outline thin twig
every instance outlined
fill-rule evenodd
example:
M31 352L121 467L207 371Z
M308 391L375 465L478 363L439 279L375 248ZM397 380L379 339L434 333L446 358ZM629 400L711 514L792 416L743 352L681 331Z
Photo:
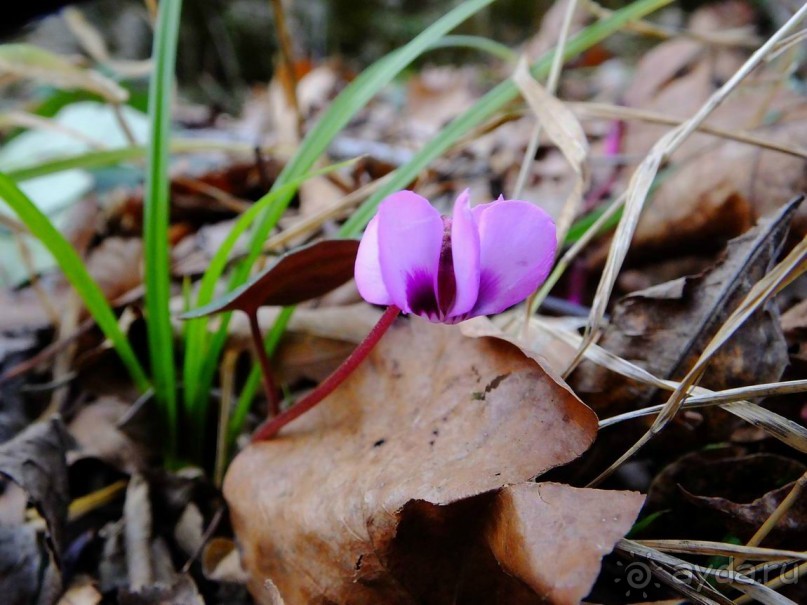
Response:
M564 58L564 51L572 21L577 4L577 0L568 0L568 2L564 16L547 83L547 90L551 95L556 93ZM520 168L513 194L513 199L520 199L522 194L541 139L542 125L540 121L536 121Z
M289 104L293 109L296 121L296 130L298 141L301 137L303 124L303 119L300 108L297 93L297 82L292 45L286 22L283 4L283 0L271 0L275 23L275 27L278 39L282 60L286 73L286 77L280 79Z
M608 118L624 120L635 120L672 126L680 126L684 120L653 111L603 103L579 102L570 103L571 109L582 117L591 117ZM799 147L785 144L778 141L757 136L745 131L731 131L711 126L707 124L703 124L698 127L698 132L715 136L802 158L807 158L807 148Z
M747 543L747 547L756 547L763 541L789 511L798 499L807 484L807 473L804 473L795 483L793 487L785 498L781 502ZM732 569L741 564L746 558L738 557L731 562Z
M221 382L221 391L218 426L217 431L217 445L214 469L214 485L219 488L221 487L229 456L227 439L229 419L235 392L235 367L239 352L236 348L228 348L223 357L220 370Z
M807 379L754 385L724 390L705 395L688 396L681 405L681 409L693 409L718 405L731 402L770 396L807 392ZM659 404L613 416L599 421L599 429L617 424L621 422L660 413L664 409L664 404Z

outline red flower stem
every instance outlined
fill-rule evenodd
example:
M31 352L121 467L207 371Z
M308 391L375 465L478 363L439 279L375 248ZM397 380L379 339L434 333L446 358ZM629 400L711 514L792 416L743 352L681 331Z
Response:
M270 419L258 428L252 438L253 442L265 440L272 438L287 424L314 407L330 394L362 363L392 324L401 311L398 307L391 305L385 311L377 323L345 361L309 394L290 408Z
M247 311L249 321L251 334L256 355L261 368L262 382L270 408L270 415L276 417L280 414L280 400L278 396L278 391L273 379L270 363L264 345L263 340L258 321L257 310Z

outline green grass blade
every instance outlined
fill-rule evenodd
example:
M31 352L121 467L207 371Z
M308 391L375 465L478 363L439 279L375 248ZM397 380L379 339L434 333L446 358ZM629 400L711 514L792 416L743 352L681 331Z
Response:
M572 224L567 234L564 245L570 245L575 243L589 230L608 208L608 204L604 204L582 216ZM615 228L621 218L623 210L620 209L609 219L603 224L600 230L600 234L605 233Z
M492 39L480 36L468 35L447 35L431 45L430 50L434 50L446 48L456 49L457 48L463 48L480 51L509 63L515 63L518 58L518 54L507 46Z
M377 205L388 195L404 187L413 180L432 162L472 129L492 117L502 107L518 97L517 87L510 79L498 85L486 94L473 106L454 120L427 144L405 165L396 170L393 177L373 194L346 222L340 231L343 237L356 237L375 213ZM564 50L566 59L576 56L618 31L626 24L642 17L670 3L673 0L640 0L614 13L610 17L588 27L569 40ZM548 75L554 54L554 50L538 60L531 68L532 74L540 80Z
M150 388L149 382L128 341L118 325L117 320L109 304L100 288L87 271L81 258L72 246L39 209L17 186L7 175L0 173L0 196L16 214L21 222L25 224L29 231L45 245L59 265L65 276L75 289L104 334L112 344L132 377L138 389L143 393Z
M182 2L178 0L166 0L160 3L154 40L153 54L154 68L149 87L149 108L150 130L144 204L145 298L148 340L155 394L162 411L167 433L168 454L176 454L178 423L176 381L173 350L173 336L169 310L170 290L170 266L168 232L170 204L169 195L169 161L170 115L177 41Z
M148 154L148 148L144 146L128 146L106 150L96 150L83 153L50 159L17 169L8 171L7 175L14 180L19 182L71 169L94 169L142 159ZM178 139L171 142L171 151L175 153L183 153L213 151L221 151L237 153L249 156L254 155L254 146L241 143L211 140L183 139Z

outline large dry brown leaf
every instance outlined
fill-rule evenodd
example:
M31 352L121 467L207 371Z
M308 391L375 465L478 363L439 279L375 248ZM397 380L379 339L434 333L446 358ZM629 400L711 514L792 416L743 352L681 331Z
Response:
M252 592L261 603L272 602L263 587L267 578L273 582L286 602L413 603L429 595L428 603L450 603L459 577L462 545L448 547L457 515L474 509L474 522L459 528L466 542L486 510L485 502L471 497L526 480L580 455L593 442L597 418L566 388L548 376L540 366L507 343L493 339L464 337L455 327L435 325L416 319L394 325L364 364L324 403L288 426L278 438L249 447L236 458L225 481L225 492L250 576ZM406 531L402 525L424 527L423 531Z
M629 492L580 488L554 483L524 483L507 487L498 494L495 505L494 520L488 530L487 536L492 552L503 569L524 582L547 601L559 605L579 603L590 591L600 571L600 561L630 529L644 503L644 496L635 492Z

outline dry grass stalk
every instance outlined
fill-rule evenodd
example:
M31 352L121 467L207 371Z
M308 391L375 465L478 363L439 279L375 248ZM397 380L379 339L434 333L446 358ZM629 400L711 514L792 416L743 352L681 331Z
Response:
M715 591L703 578L713 577L730 586L761 603L773 605L795 605L792 601L775 592L772 588L756 581L747 575L729 569L718 569L697 565L673 556L635 541L624 539L617 544L617 549L628 554L641 558L651 563L666 567L681 579L686 578L691 582L697 582L697 588L701 593L711 591L710 596L718 602L732 602L723 595ZM649 567L655 572L653 565Z
M683 554L691 554L709 556L721 556L730 557L738 555L742 555L747 559L762 561L775 561L785 559L793 559L807 561L807 552L776 549L760 548L750 546L708 541L684 540L636 540L639 544L665 552Z
M672 126L680 126L683 122L682 120L652 111L602 103L577 102L570 104L573 111L583 117L608 118L623 120L634 120ZM745 131L730 131L704 124L698 128L698 132L771 150L802 158L807 158L807 149L784 144L780 142L761 137Z
M754 385L723 390L704 395L688 396L682 403L682 409L693 409L756 398L807 392L807 379L787 381ZM599 427L601 429L624 421L657 414L663 409L664 405L661 404L635 410L600 420Z
M536 312L554 286L572 262L580 253L601 231L610 219L623 207L626 196L622 194L614 200L600 216L572 246L568 249L557 263L549 277L541 286L535 295L528 300L528 316L532 317ZM529 321L525 325L525 334L529 327Z
M574 184L565 201L556 222L557 240L563 242L570 227L582 204L584 192L589 180L589 172L586 162L589 152L589 148L585 133L573 112L549 90L543 88L530 74L526 59L521 59L513 75L513 80L537 118L537 125L542 126L551 140L561 152L575 174ZM518 188L513 197L518 199L521 192ZM534 156L534 152L529 156L530 162Z
M561 27L547 83L547 91L550 96L554 96L557 90L563 62L564 52L572 21L577 5L577 0L568 0ZM544 119L536 112L537 121L534 126L519 172L513 194L513 199L520 199L538 148L540 144ZM527 62L522 58L521 65Z
M790 510L801 494L807 484L807 472L797 480L789 493L781 502L747 543L747 547L757 547L771 531ZM732 561L731 566L735 567L743 563L745 557L738 557Z

